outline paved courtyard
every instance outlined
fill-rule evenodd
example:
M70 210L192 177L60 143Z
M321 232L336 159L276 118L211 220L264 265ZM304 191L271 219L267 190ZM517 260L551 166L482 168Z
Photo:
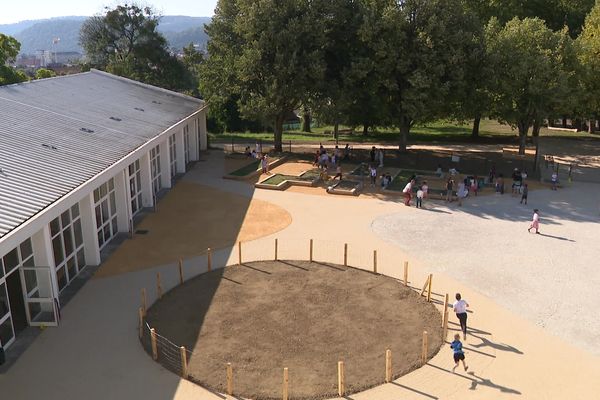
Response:
M419 210L402 206L400 199L352 198L288 192L257 191L247 183L222 180L223 156L213 151L184 178L185 182L206 185L237 196L265 201L286 211L291 217L291 224L279 232L267 231L245 244L250 258L253 250L272 253L274 239L296 245L286 251L289 258L307 258L308 238L314 238L322 256L339 251L342 243L349 243L352 262L368 267L372 250L378 250L380 273L401 278L403 260L410 260L410 278L412 286L421 286L428 273L434 272L434 298L438 307L443 294L460 291L471 304L470 324L474 331L465 343L470 372L453 374L450 350L445 347L425 366L388 384L351 396L353 400L440 399L499 399L519 397L529 399L591 399L600 391L600 367L598 329L593 289L598 287L600 273L593 271L598 263L598 247L595 243L599 230L598 185L581 184L556 192L531 192L529 207L520 206L514 197L487 196L468 202L461 208L439 204L432 209ZM46 329L8 372L0 376L0 394L8 399L30 399L43 395L46 400L81 399L93 400L118 399L224 399L223 395L209 392L165 370L145 353L137 338L137 312L141 287L154 288L156 272L160 271L166 288L171 287L179 278L174 260L156 267L137 268L90 281L62 311L63 321L58 329ZM543 236L526 234L527 221L534 206L541 210ZM206 257L187 258L183 264L188 277L206 270ZM213 254L214 266L237 262L237 249L225 248ZM122 251L138 251L126 241ZM199 240L189 234L179 237L183 241ZM456 329L455 318L451 315L451 329ZM244 220L244 225L262 222ZM155 290L148 289L152 301ZM190 208L189 213L203 211Z

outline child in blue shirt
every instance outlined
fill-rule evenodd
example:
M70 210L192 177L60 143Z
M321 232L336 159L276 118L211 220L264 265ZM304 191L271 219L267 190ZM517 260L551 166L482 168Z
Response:
M460 339L460 335L456 334L454 337L454 341L449 345L453 351L453 356L455 365L452 369L453 373L458 366L460 361L462 361L465 372L469 369L465 362L465 357L464 353Z

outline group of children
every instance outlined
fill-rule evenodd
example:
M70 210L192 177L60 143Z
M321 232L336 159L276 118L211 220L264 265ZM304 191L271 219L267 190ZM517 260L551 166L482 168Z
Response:
M428 194L429 188L425 180L421 185L416 192L416 208L422 208L423 200L427 198ZM410 202L412 198L413 188L416 183L416 176L413 176L407 184L403 190L403 193L405 197L405 205L410 207Z

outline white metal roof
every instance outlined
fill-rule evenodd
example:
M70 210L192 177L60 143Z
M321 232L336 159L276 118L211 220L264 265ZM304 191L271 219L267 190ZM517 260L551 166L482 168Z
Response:
M108 74L93 70L85 73L0 87L0 238L68 193L161 133L198 110L204 103L197 99Z

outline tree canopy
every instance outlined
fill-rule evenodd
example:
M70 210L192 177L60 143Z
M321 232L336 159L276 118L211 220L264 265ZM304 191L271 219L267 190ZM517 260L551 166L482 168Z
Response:
M15 59L19 52L20 48L20 43L14 38L0 33L0 86L10 84L26 81L28 78L23 72L16 69L9 65L8 62Z
M91 65L115 74L173 90L183 90L190 89L193 85L193 80L190 73L180 61L169 52L166 39L156 30L160 17L156 15L150 7L141 7L125 4L117 6L113 9L107 9L105 15L92 17L85 21L80 32L80 43Z

